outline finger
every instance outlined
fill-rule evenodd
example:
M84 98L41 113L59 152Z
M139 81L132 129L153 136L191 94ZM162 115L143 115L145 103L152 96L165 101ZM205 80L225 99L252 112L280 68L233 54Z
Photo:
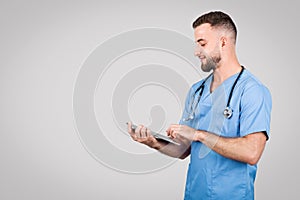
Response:
M171 136L172 132L172 124L170 124L170 125L166 131L167 135L167 136Z
M166 131L168 136L170 136L172 134L173 128L173 126L172 123Z
M137 137L137 138L141 138L141 130L143 127L143 125L141 125L137 126L137 128L135 129L135 133Z
M146 137L151 137L151 135L152 137L151 130L147 128L146 133Z
M176 137L178 133L178 129L175 125L172 129L172 137L175 138L176 138Z
M176 137L174 132L174 128L170 128L169 135L171 138L175 138Z
M175 138L177 138L180 134L181 136L182 131L181 133L181 129L180 126L176 125L176 127L175 125L173 129L172 127L172 137Z
M136 135L134 134L130 136L132 137L131 138L135 141L139 140L138 139Z
M177 137L177 133L173 132L172 133L170 136L173 140L174 139Z
M138 139L137 137L137 141L141 143L145 143L144 144L148 143L149 138L145 137L139 137Z
M176 124L171 124L167 130L166 131L168 136L171 136L175 129L176 129L180 126L182 125Z
M142 127L141 132L141 136L142 138L146 138L147 127L146 129L146 127Z
M166 131L167 136L170 136L171 132L171 129L169 127Z
M127 125L127 127L128 133L132 134L132 122L128 122Z
M168 136L170 136L172 131L171 126L169 126L169 127L166 131Z
M132 122L128 122L127 128L128 132L132 138L132 139L136 141L137 137L134 130L132 128Z
M166 131L169 136L171 129L171 124Z

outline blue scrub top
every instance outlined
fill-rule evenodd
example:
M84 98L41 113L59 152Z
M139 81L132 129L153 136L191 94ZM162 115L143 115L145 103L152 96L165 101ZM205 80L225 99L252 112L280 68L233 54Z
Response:
M202 84L203 80L196 83L192 86L187 96L185 107L180 124L184 124L199 130L203 130L214 133L223 137L242 137L255 132L265 132L268 139L270 131L270 116L272 104L271 96L269 90L247 70L245 70L238 81L234 89L230 104L233 111L232 117L228 119L223 116L223 112L226 106L231 88L238 74L233 75L224 81L224 82L210 94L211 76L206 80L202 96L195 110L194 120L186 121L182 120L188 117L190 110L190 104L193 99L194 92ZM192 142L191 147L191 154L186 183L185 194L185 200L254 200L254 183L256 174L257 166L241 162L226 158L210 149L200 142ZM197 101L199 92L194 96Z

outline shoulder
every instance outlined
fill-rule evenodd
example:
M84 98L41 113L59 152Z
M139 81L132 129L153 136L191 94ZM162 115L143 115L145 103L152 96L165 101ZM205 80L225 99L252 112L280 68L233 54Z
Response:
M245 96L247 96L247 98L252 99L262 98L268 101L271 101L271 94L268 88L255 76L248 70L245 70L245 72L241 78L242 95Z
M261 81L248 70L245 70L243 76L241 78L241 83L243 83L242 85L247 88L256 87L263 87L263 85Z
M211 81L212 73L207 76L208 77L203 78L199 81L193 84L191 88L191 91L194 91L198 89L202 84L206 84L206 83Z
M204 79L201 80L196 82L192 84L191 89L196 90L199 86L200 88L200 86L204 81Z
M194 83L192 85L190 89L190 92L195 92L204 82L206 78L205 78L201 79L201 80Z

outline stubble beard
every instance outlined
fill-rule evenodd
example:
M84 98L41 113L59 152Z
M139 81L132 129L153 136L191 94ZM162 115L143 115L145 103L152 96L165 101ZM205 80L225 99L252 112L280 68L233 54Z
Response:
M221 57L220 52L218 49L218 45L217 43L213 52L212 51L210 55L204 52L205 58L206 63L201 62L201 69L205 72L210 72L211 70L215 70L220 62L221 61Z
M219 53L218 55L214 56L206 56L205 61L206 59L206 63L203 63L202 61L201 65L201 69L205 72L211 72L209 71L214 70L216 69L218 64L221 60L221 57Z

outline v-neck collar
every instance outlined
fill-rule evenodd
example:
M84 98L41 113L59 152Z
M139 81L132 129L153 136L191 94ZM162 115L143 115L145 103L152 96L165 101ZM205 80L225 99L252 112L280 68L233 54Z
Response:
M210 92L210 89L213 78L213 75L210 76L206 81L204 85L204 90L202 96L202 102L208 101L206 99L212 95L213 95L216 90L220 87L224 87L226 91L230 91L235 80L239 74L240 73L235 73L222 82L213 92ZM245 70L246 72L246 69Z

